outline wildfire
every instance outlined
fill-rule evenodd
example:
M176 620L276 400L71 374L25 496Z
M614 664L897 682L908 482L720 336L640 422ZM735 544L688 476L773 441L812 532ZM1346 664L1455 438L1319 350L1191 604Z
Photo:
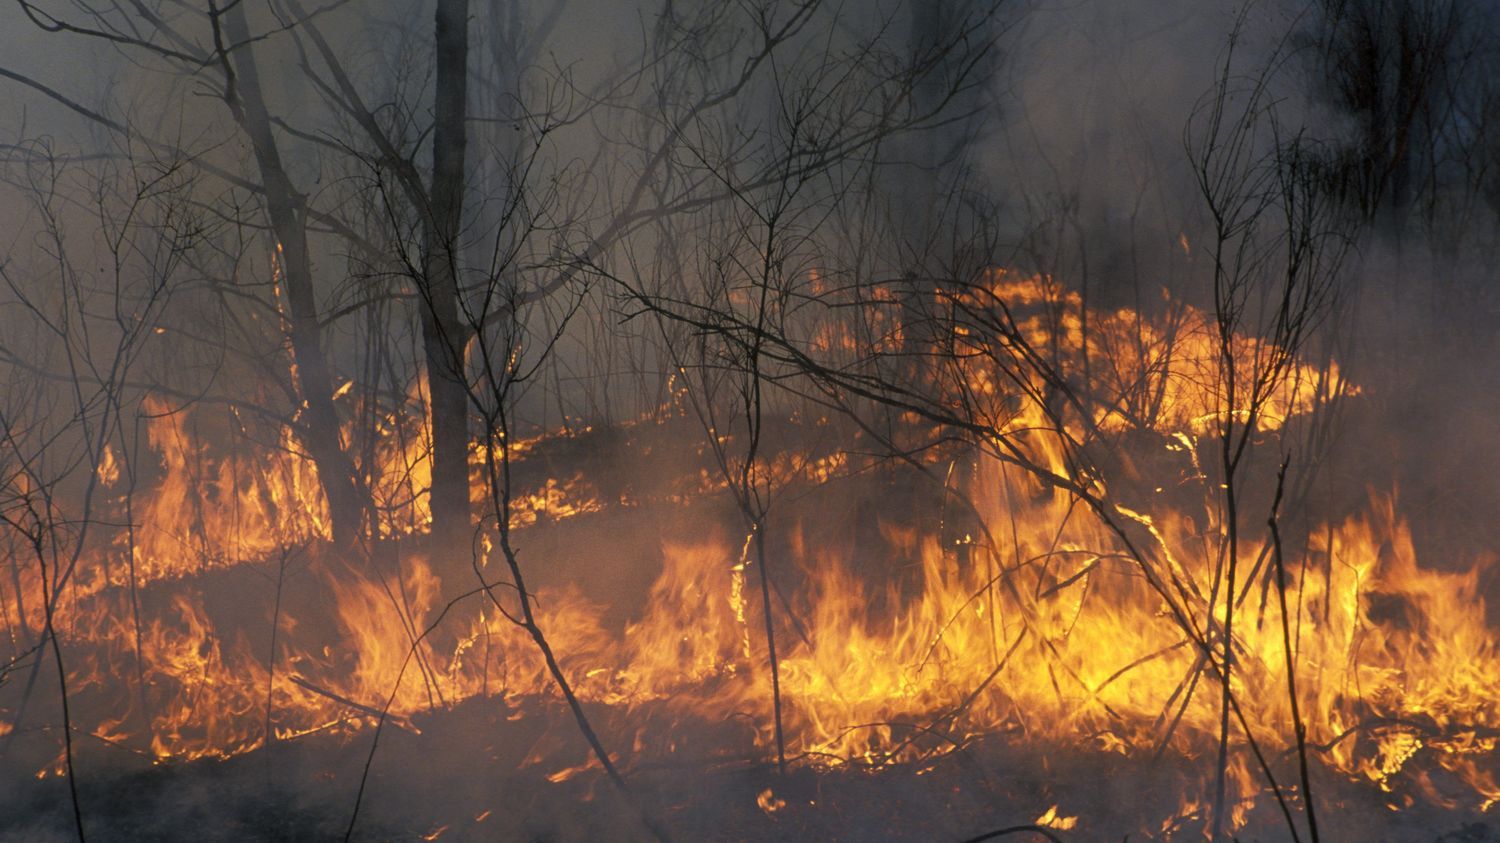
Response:
M1372 494L1367 510L1312 530L1278 575L1266 541L1240 543L1235 605L1226 609L1218 553L1226 514L1198 456L1227 411L1214 374L1223 350L1206 315L1175 303L1158 322L1130 310L1089 314L1077 295L998 272L988 292L1022 311L1018 324L1033 347L1056 349L1057 370L1088 387L1094 429L1151 436L1155 472L1143 483L1093 484L1112 508L1097 511L982 447L926 457L964 468L948 505L963 515L962 539L895 513L881 513L878 541L854 548L811 511L786 515L771 564L784 591L774 609L787 755L796 764L869 768L933 762L986 736L1108 753L1207 757L1224 718L1214 660L1233 621L1231 689L1238 709L1229 785L1237 823L1266 792L1262 773L1245 752L1249 740L1284 769L1297 732L1285 665L1297 667L1296 699L1308 745L1322 765L1384 790L1431 791L1434 769L1465 785L1451 801L1487 810L1500 799L1494 764L1500 731L1500 652L1485 616L1481 561L1457 574L1422 567L1395 494ZM415 731L411 717L476 697L554 697L543 656L514 622L515 595L494 587L491 602L466 614L444 612L473 574L401 545L428 526L425 433L394 412L384 423L369 475L387 548L363 565L297 561L332 532L315 471L288 434L267 445L215 451L194 435L192 415L154 399L145 406L155 479L131 511L132 524L97 545L58 607L72 653L72 692L104 707L83 732L163 761L228 756L315 731L347 731L381 718ZM548 588L539 602L539 622L585 703L749 723L757 753L775 745L761 608L746 590L749 556L730 523L689 536L661 536L662 567L632 621L607 629L602 608L575 588ZM1257 433L1271 435L1335 397L1355 394L1336 366L1296 361L1255 419ZM616 503L584 475L552 476L517 494L512 528L598 514ZM200 577L213 570L246 572L275 585L276 606L233 628L216 625ZM1038 407L1008 399L1001 428L1049 472L1073 476L1063 437L1088 438L1085 429L1059 430ZM786 486L855 488L851 454L777 453L767 475ZM1 585L10 630L38 630L40 582ZM321 617L281 604L288 576L332 598ZM596 760L561 764L538 749L530 758L553 783L600 770ZM966 373L972 394L1000 396L1003 389L974 362ZM1053 805L1035 825L1067 831L1080 821ZM1205 793L1191 793L1161 832L1204 809ZM98 479L115 489L121 466L106 449ZM767 787L755 802L769 816L788 804ZM835 352L853 340L824 331L814 345ZM691 484L703 496L718 490L707 470ZM545 438L508 444L520 461ZM1287 587L1285 629L1277 599L1278 578ZM167 599L137 595L154 584ZM1269 353L1248 339L1243 354Z

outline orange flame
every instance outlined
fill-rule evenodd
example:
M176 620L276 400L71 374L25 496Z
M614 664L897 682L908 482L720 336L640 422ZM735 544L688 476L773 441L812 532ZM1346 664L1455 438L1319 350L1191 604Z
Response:
M823 535L811 518L786 518L774 571L797 587L775 610L788 756L806 763L879 766L939 758L984 733L1127 754L1168 746L1191 758L1215 743L1221 716L1212 659L1174 617L1188 615L1212 650L1234 612L1232 688L1249 731L1271 757L1285 757L1296 734L1285 675L1286 647L1264 542L1241 543L1236 607L1225 608L1214 560L1225 517L1196 454L1227 414L1246 412L1216 379L1223 349L1206 314L1173 306L1162 325L1128 309L1100 315L1045 282L994 273L989 293L1016 306L1050 309L1019 318L1021 333L1036 348L1052 348L1063 377L1087 380L1094 412L1084 420L1104 432L1151 432L1172 481L1147 493L1088 481L1114 509L1100 513L989 452L966 453L967 479L955 484L973 509L961 538L893 517L879 526L881 559L863 559ZM385 714L411 729L410 716L478 696L554 695L547 667L526 633L506 617L518 610L514 592L491 587L482 608L435 625L460 584L444 582L433 561L411 553L360 569L324 564L316 578L332 597L330 644L318 648L314 618L272 616L278 645L215 627L197 585L173 587L171 600L142 613L133 589L281 558L332 533L314 467L286 432L274 447L215 454L192 436L187 414L153 398L145 405L160 476L135 506L136 526L98 550L60 607L77 660L70 686L81 696L120 694L107 666L132 665L139 675L129 695L84 728L99 739L167 760L228 756L312 731L347 729ZM1327 766L1389 791L1422 757L1466 783L1479 811L1500 801L1494 763L1500 716L1500 651L1485 618L1480 562L1460 574L1422 568L1394 495L1376 495L1365 512L1312 531L1307 552L1287 561L1288 607L1299 704L1310 744ZM662 540L663 566L635 620L608 631L599 608L574 589L551 589L538 604L539 619L582 699L637 712L651 706L712 719L747 713L760 752L773 745L763 628L747 574L753 564L727 527ZM431 469L426 434L386 417L370 473L379 537L392 540L426 530ZM1086 438L1083 430L1058 430L1042 406L1015 401L977 361L964 371L970 394L1006 400L1000 429L1050 472L1073 477L1063 437ZM1336 368L1295 361L1256 416L1256 432L1271 435L1331 396L1355 394ZM604 511L610 505L581 474L518 493L512 528ZM770 457L768 477L813 487L844 477L854 457L786 452ZM1265 788L1246 752L1236 752L1230 768L1236 827ZM3 604L11 628L38 630L39 582L22 578ZM1160 833L1204 809L1205 793L1190 793ZM1035 824L1065 831L1078 821L1054 805ZM812 345L834 354L853 338L825 330ZM599 768L593 760L551 771L554 783ZM112 487L120 467L106 449L98 478ZM756 800L767 815L786 806L767 788ZM882 582L867 575L874 562L904 572ZM516 461L545 440L506 443ZM1270 353L1248 338L1238 345L1248 355ZM696 493L719 489L706 469ZM1143 536L1137 549L1124 544L1126 528ZM890 343L906 342L900 325L889 325Z

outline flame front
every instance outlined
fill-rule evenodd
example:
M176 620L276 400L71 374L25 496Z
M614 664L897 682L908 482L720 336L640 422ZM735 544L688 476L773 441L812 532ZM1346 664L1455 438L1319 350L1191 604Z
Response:
M1265 537L1239 543L1237 602L1227 609L1217 556L1226 528L1219 484L1199 462L1226 414L1242 412L1213 376L1221 350L1208 317L1183 304L1155 322L1129 310L1095 315L1045 281L994 274L990 294L1037 313L1017 320L1032 347L1051 350L1062 376L1085 381L1092 404L1070 427L998 384L980 356L957 355L962 389L991 403L996 429L1047 473L1078 479L1068 443L1103 434L1130 439L1136 470L1122 482L1082 479L1109 508L1093 508L991 448L930 451L925 465L946 482L936 523L878 511L875 540L854 544L817 512L818 490L847 499L884 476L853 448L822 454L783 451L768 469L781 485L811 489L804 509L778 510L769 565L782 593L773 611L788 757L800 765L875 768L929 765L984 738L1139 757L1167 751L1210 767L1223 719L1218 673L1226 622L1233 613L1231 801L1237 825L1269 797L1249 744L1285 774L1296 733L1285 665L1289 641L1306 741L1318 764L1385 791L1432 796L1435 770L1464 785L1445 799L1483 812L1500 800L1495 768L1500 722L1500 655L1479 584L1487 558L1456 574L1421 566L1395 492L1370 494L1367 510L1306 531L1307 541L1278 575ZM270 445L217 451L193 435L192 415L155 398L145 403L155 480L129 513L130 525L91 545L78 575L56 599L84 733L164 762L230 756L313 732L350 732L380 717L414 731L412 717L479 696L523 701L557 695L542 657L526 632L508 619L512 594L446 611L471 567L428 558L410 538L426 531L429 470L421 413L390 414L369 475L383 549L358 567L316 552L332 533L314 468L287 434ZM749 724L747 753L764 757L774 745L771 676L753 565L734 520L660 542L661 568L633 620L608 626L603 607L570 586L545 589L538 617L580 698L653 725L663 716ZM511 527L519 531L654 505L689 505L722 493L707 466L653 503L602 491L586 475L550 476L518 495ZM1269 438L1325 401L1357 394L1336 368L1298 361L1253 418L1257 434ZM213 575L275 583L274 601L229 625L214 621ZM24 575L3 583L5 619L17 652L42 629L40 582ZM672 729L659 728L634 740L636 757L675 752ZM1207 774L1171 819L1148 830L1160 834L1210 800ZM553 782L598 770L531 754ZM835 354L851 340L823 326L808 347ZM1054 804L1035 823L1065 831L1079 820ZM331 595L330 610L296 605L296 590ZM98 478L115 491L121 467L107 451ZM788 805L767 788L756 801L767 816ZM511 445L518 461L547 437ZM1286 626L1277 599L1278 583L1286 585ZM18 712L0 708L0 735ZM882 343L908 343L894 325ZM1239 348L1253 357L1266 351L1247 339Z

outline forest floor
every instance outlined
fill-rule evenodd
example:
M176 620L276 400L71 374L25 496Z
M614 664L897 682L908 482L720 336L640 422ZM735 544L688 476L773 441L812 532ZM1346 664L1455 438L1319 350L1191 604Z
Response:
M658 724L671 738L664 750L624 755L629 794L620 793L594 764L569 712L555 696L474 697L415 715L376 732L367 717L351 712L350 727L274 742L229 758L160 763L142 755L80 739L78 792L90 838L104 840L219 841L343 839L357 813L351 840L601 841L650 839L643 816L680 841L958 841L1045 821L1060 840L1203 839L1207 811L1184 800L1211 757L1126 755L1087 747L1040 745L1011 727L971 737L961 749L917 761L870 766L803 759L783 775L757 750L745 715L687 718L650 703L631 707L585 704L606 747L639 747L642 732ZM682 430L588 431L551 441L529 456L516 475L525 488L542 488L548 478L589 476L587 497L600 505L562 521L543 517L517 534L541 590L572 583L601 607L604 626L617 630L640 614L656 569L663 535L702 532L706 523L733 523L735 512L720 495L707 494L683 467L701 459ZM1500 841L1500 817L1457 806L1444 770L1436 763L1413 761L1391 784L1400 797L1315 763L1322 839L1333 841ZM73 839L71 814L64 779L32 775L55 751L55 734L38 727L4 741L7 784L0 791L0 840L44 841ZM873 509L891 518L891 485L856 495L833 481L817 520L857 544ZM243 566L204 573L195 586L213 602L241 604L266 598L266 577ZM1270 841L1293 839L1270 792L1259 797L1237 839ZM312 577L291 587L285 612L309 612L328 596ZM916 521L936 517L930 507L906 505L901 517ZM178 586L163 583L144 603L171 600ZM1017 832L1002 839L1043 840L1038 832ZM656 480L688 476L676 488ZM1348 491L1349 507L1363 495Z

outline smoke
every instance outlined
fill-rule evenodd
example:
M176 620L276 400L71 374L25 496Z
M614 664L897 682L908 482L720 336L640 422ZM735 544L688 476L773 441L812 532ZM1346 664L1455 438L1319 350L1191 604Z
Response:
M1229 37L1237 25L1233 3L1170 2L1136 6L1087 1L1036 4L1010 43L998 83L1002 108L977 155L991 188L1007 201L1020 255L1073 284L1102 290L1115 297L1132 288L1152 292L1173 279L1183 261L1184 237L1194 232L1199 200L1188 164L1185 138L1195 111L1202 106L1222 72ZM1243 55L1238 63L1250 67L1256 59Z
M1277 124L1276 141L1299 140L1330 170L1361 148L1370 116L1349 111L1319 40L1327 37L1324 5L1300 2L1123 4L1083 0L1034 3L1006 44L1005 61L995 83L999 104L972 156L987 188L1004 202L1016 264L1055 275L1102 306L1154 307L1161 290L1208 306L1212 267L1204 252L1212 242L1204 195L1193 170L1189 146L1206 128L1206 114L1221 78L1238 90L1262 80L1269 88L1263 122ZM1318 340L1362 386L1328 455L1328 469L1349 497L1331 509L1359 507L1365 488L1397 487L1412 506L1422 558L1461 569L1500 539L1482 514L1500 506L1500 454L1487 443L1500 392L1492 373L1500 355L1492 326L1500 311L1493 281L1495 214L1481 187L1489 143L1477 123L1489 88L1482 78L1494 52L1484 41L1496 22L1490 11L1430 3L1353 3L1344 11L1367 15L1393 64L1402 36L1394 31L1403 15L1442 17L1458 7L1463 30L1418 42L1449 64L1432 71L1431 109L1414 122L1438 133L1421 152L1431 178L1397 227L1389 216L1343 224L1351 245L1338 279L1339 305L1322 327ZM1398 70L1388 65L1377 87L1398 85ZM1357 218L1364 212L1346 206L1342 213Z
M693 331L667 335L643 317L626 321L614 279L702 295L707 271L759 256L739 217L695 208L673 226L643 227L601 254L587 253L590 236L607 227L665 125L642 92L679 83L644 73L608 109L586 107L639 62L669 5L598 2L517 4L484 17L476 54L474 166L469 178L475 224L463 249L474 278L492 270L535 281L584 256L564 295L531 310L517 329L552 355L512 397L522 427L578 432L550 441L518 468L518 487L545 489L585 474L603 512L585 529L536 518L523 551L542 593L581 593L610 633L640 619L665 536L708 533L701 524L739 524L728 501L652 521L634 507L700 491L703 456L683 434L609 425L662 410L682 412L683 378L663 344L691 350ZM1038 0L1017 12L1003 35L964 159L998 214L1001 247L985 259L1051 275L1099 309L1162 307L1162 293L1201 304L1211 300L1211 254L1204 198L1188 153L1226 66L1237 87L1266 78L1281 140L1302 135L1332 161L1359 138L1358 121L1329 102L1308 43L1313 7L1289 2ZM14 153L0 208L0 263L33 300L67 305L52 257L65 251L88 278L80 311L99 315L163 267L146 242L177 207L210 235L189 259L159 274L171 301L153 312L141 359L180 400L260 403L270 420L234 408L203 423L206 439L285 450L277 419L299 421L300 401L259 367L285 357L275 250L267 244L254 187L215 177L166 182L118 270L107 272L118 213L167 162L247 171L252 157L217 100L186 78L36 31L13 10L0 14L2 66L20 69L133 129L129 139L109 133L32 87L5 88L0 120L15 131L0 144L46 137L66 168L59 240L40 235L34 143ZM1457 571L1500 545L1500 452L1491 441L1500 403L1493 215L1476 184L1450 174L1434 190L1428 225L1359 224L1340 278L1341 306L1322 323L1313 352L1333 355L1362 391L1349 399L1335 443L1307 459L1322 471L1313 522L1360 509L1367 494L1396 487L1425 562ZM396 189L387 161L357 137L323 77L309 79L306 45L278 35L257 46L297 187L327 216L314 225L320 291L330 316L325 343L336 368L392 404L413 396L421 363L416 299L402 281L418 229L408 212L369 202L371 184ZM639 821L596 776L542 787L523 752L586 763L588 753L563 709L527 720L477 699L413 727L390 732L366 799L369 835L434 832L454 815L464 819L446 838L605 839ZM197 765L180 791L137 760L89 749L90 802L139 823L139 833L181 835L210 822L227 836L335 836L370 744L327 736L224 762L222 792ZM432 17L425 5L385 3L329 10L323 24L375 112L425 167L432 63L421 47ZM671 770L643 789L656 814L697 811L684 826L712 835L721 802L749 811L763 771L726 771L715 781L673 782ZM767 144L785 120L769 83L703 132L704 145ZM259 572L219 580L208 603L228 630L263 634L271 581ZM17 840L66 829L55 776L6 797ZM27 364L54 364L74 338L48 339L22 307L6 307L0 346L30 348ZM879 564L877 505L850 496L808 516L869 543ZM330 614L317 615L327 586L297 582L293 607L330 662L342 658ZM834 818L804 836L889 832L883 817ZM4 765L51 764L52 736L35 736ZM881 182L882 161L866 185L901 214L911 185ZM806 777L775 783L783 797L813 804L828 797ZM745 25L691 48L730 53L754 32ZM909 489L879 489L916 519L933 517ZM936 785L919 795L955 800L971 816L983 816L980 790L951 798ZM374 246L333 235L335 223L384 232ZM106 803L140 781L157 788L123 809ZM894 45L911 40L898 4L887 4ZM611 746L641 741L646 728L614 723ZM701 160L673 159L672 179L702 177ZM872 276L906 272L887 249ZM510 240L502 220L534 223L526 238ZM720 240L695 260L662 254ZM468 588L471 571L458 569L444 599ZM67 418L71 406L54 398L39 414ZM161 472L142 448L143 488ZM261 784L269 769L308 785ZM41 404L17 387L6 404ZM708 4L676 4L680 14L713 12ZM508 199L522 193L547 200L521 208ZM502 362L514 349L502 341L487 353ZM69 465L89 457L69 438ZM829 38L868 34L864 21ZM511 816L485 819L493 805L511 806ZM943 833L966 834L963 823L944 819ZM708 57L681 72L710 74ZM790 264L821 269L801 253ZM786 415L821 412L805 403Z

